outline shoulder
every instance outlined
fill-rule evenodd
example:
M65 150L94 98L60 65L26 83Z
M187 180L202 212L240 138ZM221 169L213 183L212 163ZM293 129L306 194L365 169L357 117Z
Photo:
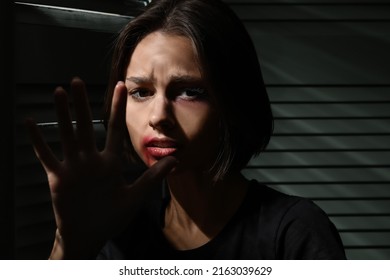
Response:
M312 201L306 198L285 194L269 187L260 184L255 181L251 183L250 194L250 199L257 207L261 221L261 225L268 231L269 236L272 236L275 253L275 258L282 259L344 259L345 257L342 241L336 228L324 211Z
M249 187L247 199L247 203L257 207L261 211L263 215L271 215L274 220L279 219L285 219L286 217L290 217L294 215L301 217L302 214L307 215L324 215L326 216L325 212L310 200L306 198L286 194L262 184L261 184L254 180L252 180Z
M256 181L252 181L248 192L246 204L248 204L253 213L257 213L261 219L268 220L267 225L278 230L287 226L294 221L305 224L308 226L328 225L330 222L328 215L317 205L312 201L306 198L283 193L277 190L261 184Z
M248 194L249 199L252 203L257 205L262 208L261 211L266 214L276 215L284 220L297 218L302 219L307 219L311 221L313 217L321 217L328 220L327 214L317 205L311 200L306 198L283 193L277 190L261 184L256 181L251 181L251 183Z

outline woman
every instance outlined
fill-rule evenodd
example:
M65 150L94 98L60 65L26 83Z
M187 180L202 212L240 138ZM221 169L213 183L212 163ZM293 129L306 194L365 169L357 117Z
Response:
M284 195L257 182L247 180L240 172L250 159L264 150L270 139L273 126L272 114L255 49L245 27L231 10L219 0L156 0L141 14L124 27L116 41L106 104L107 138L105 149L99 153L96 149L85 87L81 79L75 78L71 84L75 102L77 129L73 131L67 105L67 93L61 88L56 88L55 97L64 154L64 161L58 161L51 153L33 122L29 122L34 148L48 175L57 227L56 237L50 258L153 259L344 259L345 255L338 233L323 211L306 199ZM130 185L126 183L121 165L123 152L133 160L142 162L149 168L140 178Z

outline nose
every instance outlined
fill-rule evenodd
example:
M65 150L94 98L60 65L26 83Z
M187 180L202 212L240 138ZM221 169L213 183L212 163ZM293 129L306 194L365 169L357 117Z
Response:
M150 115L149 124L153 129L153 130L164 131L172 129L175 125L175 119L173 114L171 101L167 99L164 95L156 95L154 99Z

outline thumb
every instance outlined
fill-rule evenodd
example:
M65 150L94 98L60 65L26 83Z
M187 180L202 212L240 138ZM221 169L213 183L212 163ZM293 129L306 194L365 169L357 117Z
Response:
M150 185L154 185L158 183L168 175L170 171L172 171L175 166L176 166L178 162L177 159L171 156L168 156L163 158L147 170L133 183L133 188L137 185L143 185L141 186Z
M144 204L147 197L151 194L153 189L156 189L156 185L160 185L164 177L168 175L171 170L177 165L177 161L173 156L169 156L160 160L141 175L128 189L125 193L123 198L125 203L125 213L127 221L131 221L135 216L138 211Z
M152 190L156 188L156 185L160 185L162 181L177 164L178 163L177 159L171 156L168 156L163 158L143 173L128 189L125 196L126 203L130 209L128 210L133 211L141 206L145 200Z

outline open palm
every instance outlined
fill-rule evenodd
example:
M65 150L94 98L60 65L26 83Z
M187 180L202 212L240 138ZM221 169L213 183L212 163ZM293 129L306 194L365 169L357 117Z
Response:
M57 235L53 250L58 258L87 258L94 257L107 240L126 226L135 214L149 192L174 166L176 162L172 157L164 158L148 170L133 184L127 185L122 174L122 159L123 139L126 132L125 118L127 91L123 82L118 82L114 91L105 147L101 152L96 147L91 114L84 82L78 78L74 78L71 83L71 89L74 99L77 126L74 131L69 110L66 91L60 87L55 90L55 100L64 160L58 160L44 140L36 124L31 120L27 122L35 152L46 172L50 189L57 228Z

